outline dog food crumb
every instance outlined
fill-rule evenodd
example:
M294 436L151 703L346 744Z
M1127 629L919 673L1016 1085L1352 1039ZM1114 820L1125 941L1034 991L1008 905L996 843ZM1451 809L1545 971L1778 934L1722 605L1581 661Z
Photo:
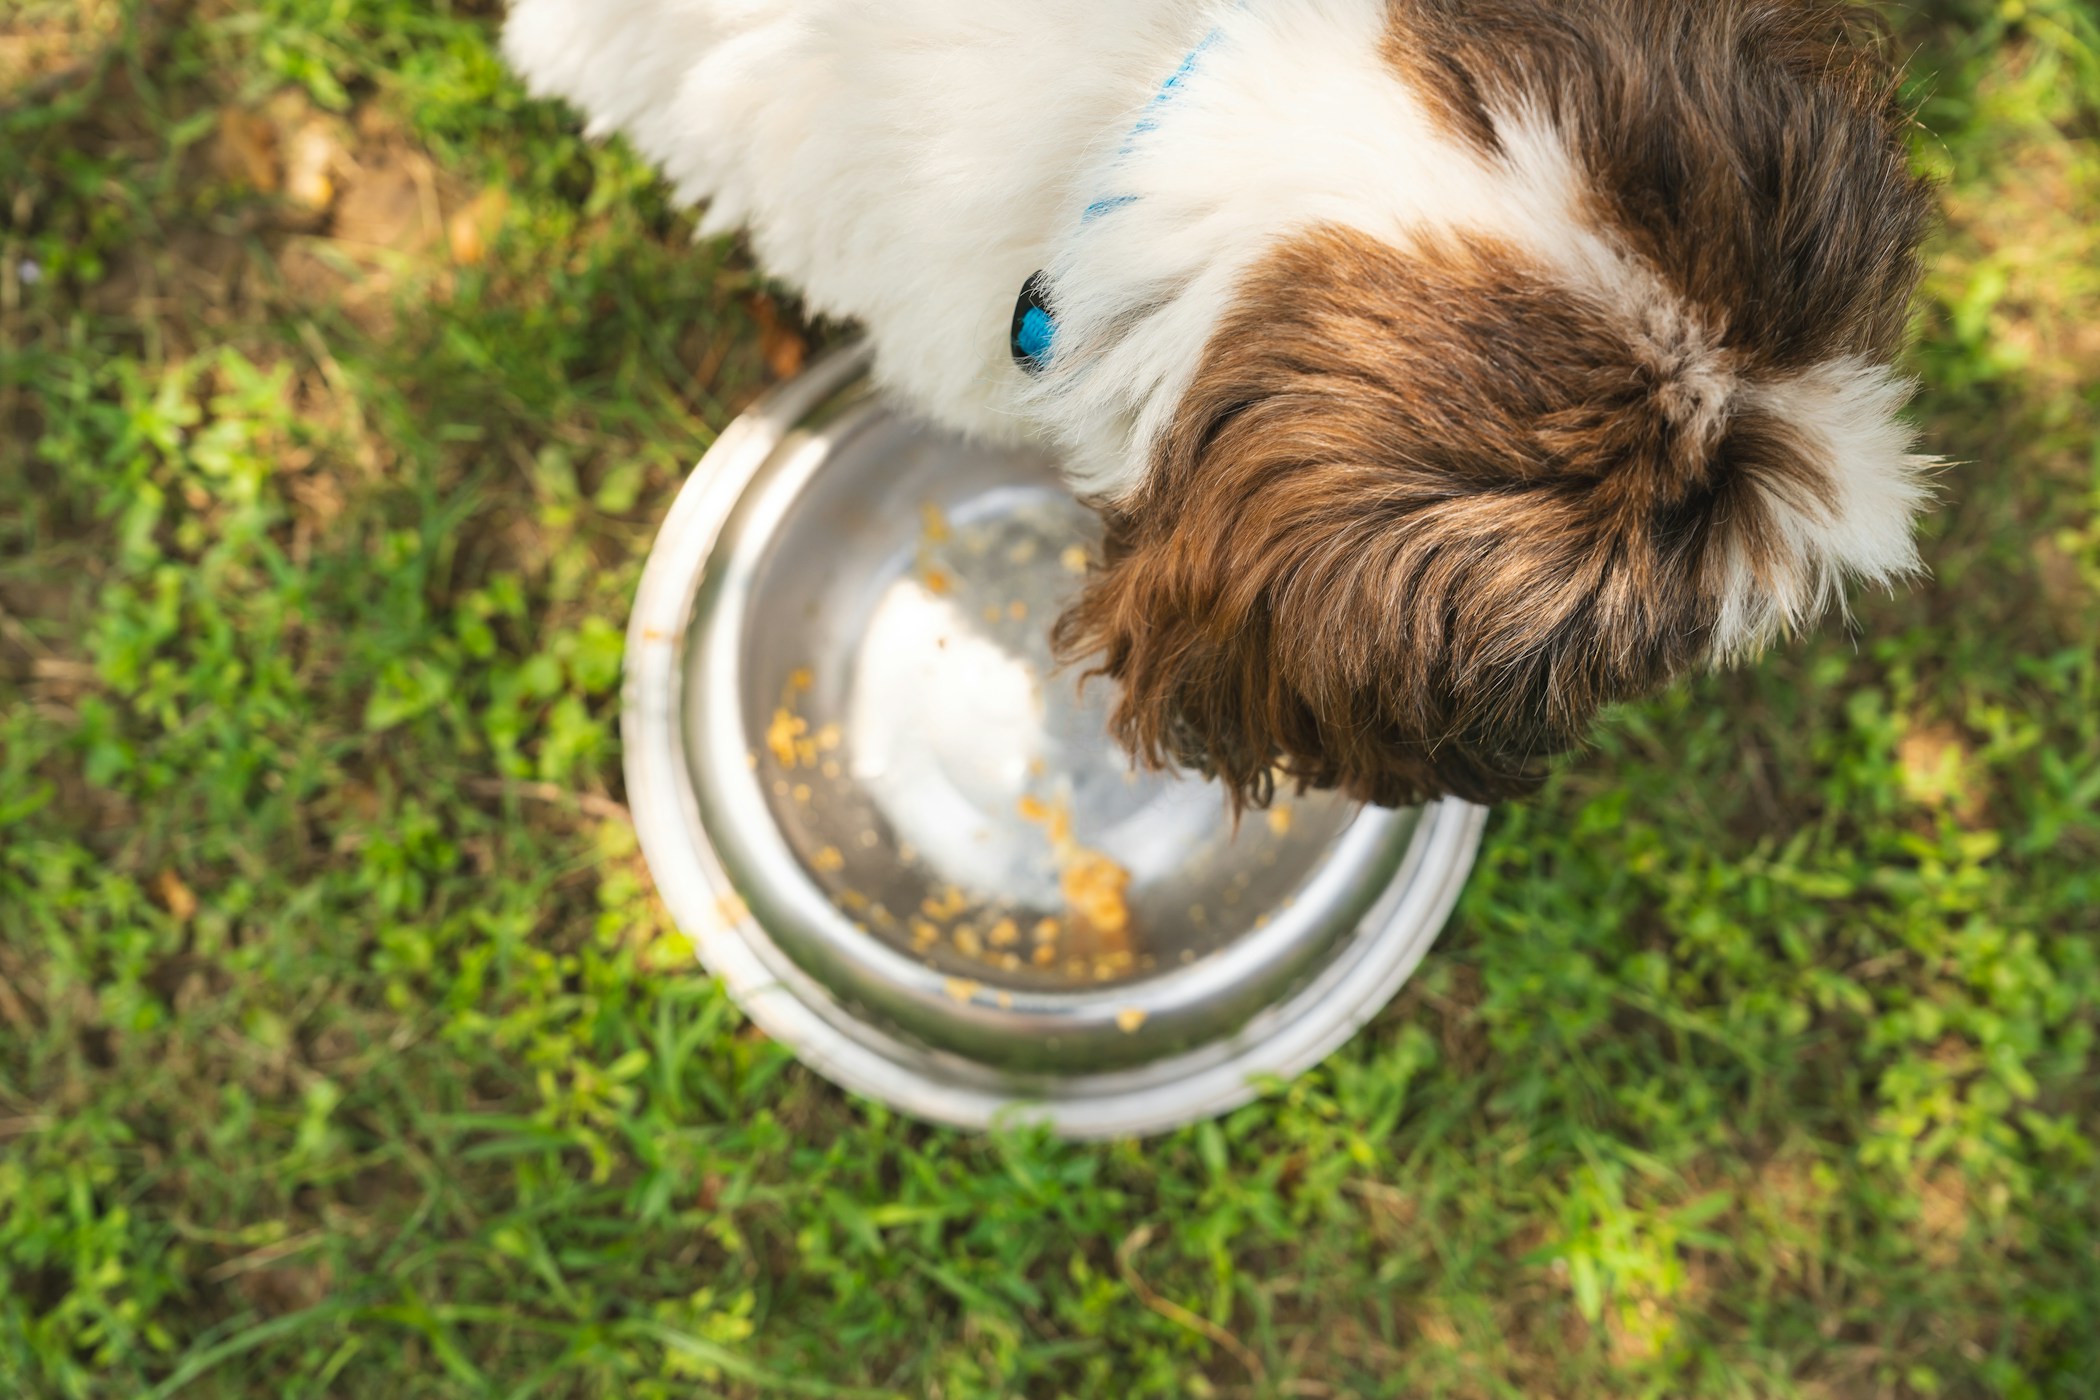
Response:
M847 889L838 894L837 901L843 908L856 913L867 911L871 902L864 893L854 889Z
M1019 942L1020 934L1017 923L1012 918L1002 918L988 931L987 940L994 948L1010 948Z
M961 926L954 930L953 941L956 949L965 956L973 959L981 957L984 950L982 938L975 929L968 926Z
M872 829L868 829L859 834L859 844L865 849L874 849L879 843L879 835Z
M966 910L968 906L968 899L959 888L949 885L943 887L936 897L931 895L922 902L922 912L930 919L952 919Z
M1074 574L1085 574L1090 559L1087 552L1082 546L1072 545L1064 549L1060 557L1063 568Z
M790 695L805 693L813 687L814 681L813 672L807 668L798 668L791 673L788 680L788 690Z
M951 977L946 979L944 986L945 991L948 996L959 1003L968 1003L981 988L981 983L968 979Z
M952 581L946 573L937 567L929 567L923 572L922 581L928 592L938 596L944 596L952 590Z
M820 749L826 752L836 751L843 743L843 734L840 726L834 723L825 725L815 736L815 742Z
M793 786L792 795L796 802L806 804L812 800L813 790L807 783L798 783Z
M1291 830L1293 818L1292 808L1287 805L1278 805L1270 809L1267 815L1267 820L1270 830L1277 836L1287 835Z
M1026 602L1019 600L1014 600L1007 606L1007 614L1010 619L1016 622L1025 621L1028 615L1028 608Z
M1131 879L1128 871L1105 855L1079 845L1072 836L1069 811L1062 802L1047 804L1032 795L1024 795L1017 804L1022 818L1045 826L1060 873L1060 887L1065 903L1079 921L1101 936L1121 935L1130 921L1125 895Z
M766 745L782 768L793 769L798 761L798 740L807 732L807 722L783 707L777 710L766 732Z
M1127 1008L1117 1013L1116 1024L1125 1034L1134 1033L1143 1025L1147 1018L1147 1012L1138 1008Z
M834 873L844 869L845 863L844 857L837 847L827 845L816 852L812 860L812 867L820 873Z
M922 953L939 941L940 931L938 927L924 919L913 919L909 925L913 950Z
M1057 960L1058 951L1055 945L1050 943L1046 943L1036 946L1031 956L1031 961L1036 967L1047 968Z
M1060 920L1050 917L1046 917L1038 921L1032 932L1032 940L1038 944L1054 943L1059 937L1061 930Z
M1106 934L1120 933L1128 926L1129 915L1125 894L1131 878L1127 870L1099 852L1080 850L1064 863L1060 884L1066 903L1082 921L1098 932Z

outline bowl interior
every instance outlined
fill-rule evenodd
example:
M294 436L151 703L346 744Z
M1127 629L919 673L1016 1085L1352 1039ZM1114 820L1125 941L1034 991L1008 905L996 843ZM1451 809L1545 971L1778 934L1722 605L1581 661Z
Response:
M807 875L855 929L973 989L987 987L1037 993L1125 987L1200 962L1269 925L1304 894L1355 815L1354 805L1324 796L1287 799L1234 825L1216 786L1185 776L1138 773L1106 733L1113 685L1054 667L1049 627L1079 588L1098 539L1093 514L1069 498L1043 456L958 442L897 415L869 412L824 435L822 462L776 510L742 618L739 686L748 757L773 819Z

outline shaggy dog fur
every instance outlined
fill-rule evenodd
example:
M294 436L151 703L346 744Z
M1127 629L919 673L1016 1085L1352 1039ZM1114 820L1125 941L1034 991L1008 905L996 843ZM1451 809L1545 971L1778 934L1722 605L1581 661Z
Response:
M1240 801L1265 802L1277 777L1392 805L1447 793L1485 801L1529 791L1545 757L1575 746L1602 707L1754 652L1821 615L1851 579L1884 584L1911 572L1926 469L1898 415L1909 388L1893 372L1932 202L1906 161L1907 122L1877 28L1839 0L1054 0L514 0L505 46L535 89L574 100L600 131L624 130L707 213L707 229L748 228L758 254L819 312L862 321L876 345L878 378L941 421L980 435L1047 441L1108 522L1107 555L1057 629L1060 648L1120 681L1114 730L1141 761L1202 766ZM1038 271L1056 336L1035 375L1014 367L1007 338L1017 291Z

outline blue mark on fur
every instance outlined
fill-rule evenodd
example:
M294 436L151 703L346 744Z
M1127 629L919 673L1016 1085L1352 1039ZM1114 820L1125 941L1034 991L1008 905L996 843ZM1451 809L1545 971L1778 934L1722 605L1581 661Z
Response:
M1126 155L1131 152L1138 137L1158 128L1160 110L1170 103L1198 67L1203 56L1221 37L1221 29L1213 27L1184 58L1176 69L1162 84L1121 146L1119 154Z
M1159 128L1161 111L1171 103L1199 67L1203 56L1221 38L1222 30L1214 26L1184 58L1149 101L1143 113L1119 147L1118 159L1130 156L1140 137ZM1089 223L1137 201L1137 195L1125 194L1099 198L1087 206L1082 216L1082 223Z
M1125 206L1137 202L1138 196L1130 194L1099 198L1086 207L1082 217L1082 223L1090 223L1103 216Z

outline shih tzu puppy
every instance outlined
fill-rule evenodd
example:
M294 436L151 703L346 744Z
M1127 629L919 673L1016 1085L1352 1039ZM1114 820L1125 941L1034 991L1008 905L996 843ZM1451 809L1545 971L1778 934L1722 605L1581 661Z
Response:
M1907 118L1872 18L1831 0L512 0L504 48L535 91L573 101L598 133L624 132L705 214L706 231L748 230L757 256L820 313L861 322L875 345L877 379L939 421L982 436L1048 442L1107 523L1106 556L1058 627L1059 646L1120 682L1114 730L1139 760L1213 771L1240 802L1266 800L1273 775L1391 805L1440 794L1495 800L1535 786L1543 758L1577 744L1600 708L1740 657L1814 621L1852 580L1883 584L1917 568L1912 522L1928 495L1895 370L1932 200L1906 160Z

